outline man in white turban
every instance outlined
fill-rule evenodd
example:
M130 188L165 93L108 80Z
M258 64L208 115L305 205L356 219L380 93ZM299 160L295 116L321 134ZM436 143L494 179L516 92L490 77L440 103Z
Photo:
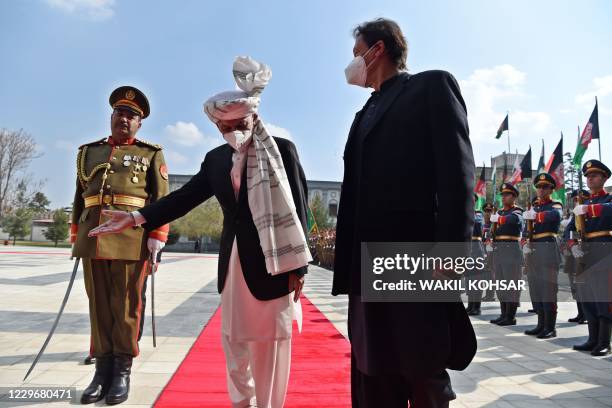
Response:
M292 320L296 319L301 329L301 311L299 300L308 263L311 259L305 235L307 212L307 190L305 177L294 144L288 140L270 136L257 113L261 94L271 77L270 68L247 57L237 57L232 70L239 90L218 93L205 102L204 111L219 129L227 143L209 152L206 156L200 170L187 184L157 202L132 213L105 211L112 219L89 234L94 235L117 232L130 226L141 225L148 230L180 217L213 195L217 197L224 214L224 219L219 258L218 281L222 310L222 342L226 358L228 389L232 407L283 407L286 394L290 368Z

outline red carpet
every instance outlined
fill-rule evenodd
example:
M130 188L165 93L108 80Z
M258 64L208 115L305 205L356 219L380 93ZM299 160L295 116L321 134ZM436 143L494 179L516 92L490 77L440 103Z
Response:
M350 347L348 342L319 310L306 298L302 296L303 318L303 331L299 335L294 323L294 332L292 347L292 361L290 381L285 408L327 407L340 408L350 407ZM160 395L154 406L159 408L174 407L230 407L227 393L225 371L225 361L220 338L221 324L220 308L213 316L198 338L172 378Z

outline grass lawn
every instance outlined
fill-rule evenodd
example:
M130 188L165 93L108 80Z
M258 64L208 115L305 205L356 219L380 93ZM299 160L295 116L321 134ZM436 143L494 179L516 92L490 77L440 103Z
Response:
M23 241L17 240L16 245L28 246L39 247L55 247L55 244L52 242L45 242ZM57 246L59 248L70 248L71 246L69 243L65 242L59 242ZM13 242L11 239L9 242L9 246L13 246ZM2 240L1 244L3 245L4 243Z

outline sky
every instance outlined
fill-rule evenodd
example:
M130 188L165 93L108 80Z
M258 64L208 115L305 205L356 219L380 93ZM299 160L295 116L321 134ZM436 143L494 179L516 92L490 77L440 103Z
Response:
M275 136L287 137L296 144L307 179L341 181L343 168L342 154L352 120L372 91L346 84L343 70L352 58L352 29L360 23L380 16L397 20L409 42L408 69L413 73L434 69L448 70L458 79L467 107L475 161L479 165L509 148L506 136L497 141L493 136L508 111L511 151L525 153L531 144L534 168L537 164L543 139L547 158L564 132L564 151L575 151L577 126L584 127L598 95L602 160L612 168L612 56L609 45L612 34L612 2L604 1L441 1L243 1L222 2L186 0L178 2L147 0L25 0L0 2L0 128L23 129L35 138L40 155L29 167L29 180L45 180L43 191L50 199L55 209L72 203L76 169L75 157L79 145L108 136L111 109L108 105L109 92L121 85L135 85L149 97L151 113L136 137L162 144L170 173L195 174L207 151L224 142L220 134L203 113L202 104L211 94L235 88L230 68L236 55L248 55L271 66L273 77L262 95L260 115ZM585 154L585 160L598 157L596 140Z

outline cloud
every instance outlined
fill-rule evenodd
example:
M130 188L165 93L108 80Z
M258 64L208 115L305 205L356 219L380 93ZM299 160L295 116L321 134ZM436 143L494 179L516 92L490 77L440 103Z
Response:
M459 81L467 107L471 139L475 142L492 142L499 126L506 114L506 109L510 108L509 126L511 134L521 135L521 139L541 135L550 130L551 122L550 114L544 112L517 110L511 109L515 106L521 106L529 95L526 91L527 75L511 65L506 64L488 68L476 69L467 79Z
M177 164L183 164L187 162L187 157L175 151L167 149L164 149L164 156L171 168L176 167Z
M576 96L575 100L578 105L585 109L592 109L594 105L595 97L597 97L599 101L607 99L608 96L612 96L612 75L608 75L601 77L597 77L593 79L593 90ZM600 114L608 115L612 115L612 109L607 109L599 105L599 110Z
M264 123L265 127L272 136L284 138L293 141L292 136L289 130L285 128L275 125L271 123Z
M168 125L164 130L165 135L172 143L176 143L185 146L196 146L204 143L207 138L205 136L194 123L190 122L177 121L174 125Z
M81 15L94 20L105 20L114 16L114 12L113 8L115 4L115 0L45 0L48 5L52 7L60 10L68 14Z

